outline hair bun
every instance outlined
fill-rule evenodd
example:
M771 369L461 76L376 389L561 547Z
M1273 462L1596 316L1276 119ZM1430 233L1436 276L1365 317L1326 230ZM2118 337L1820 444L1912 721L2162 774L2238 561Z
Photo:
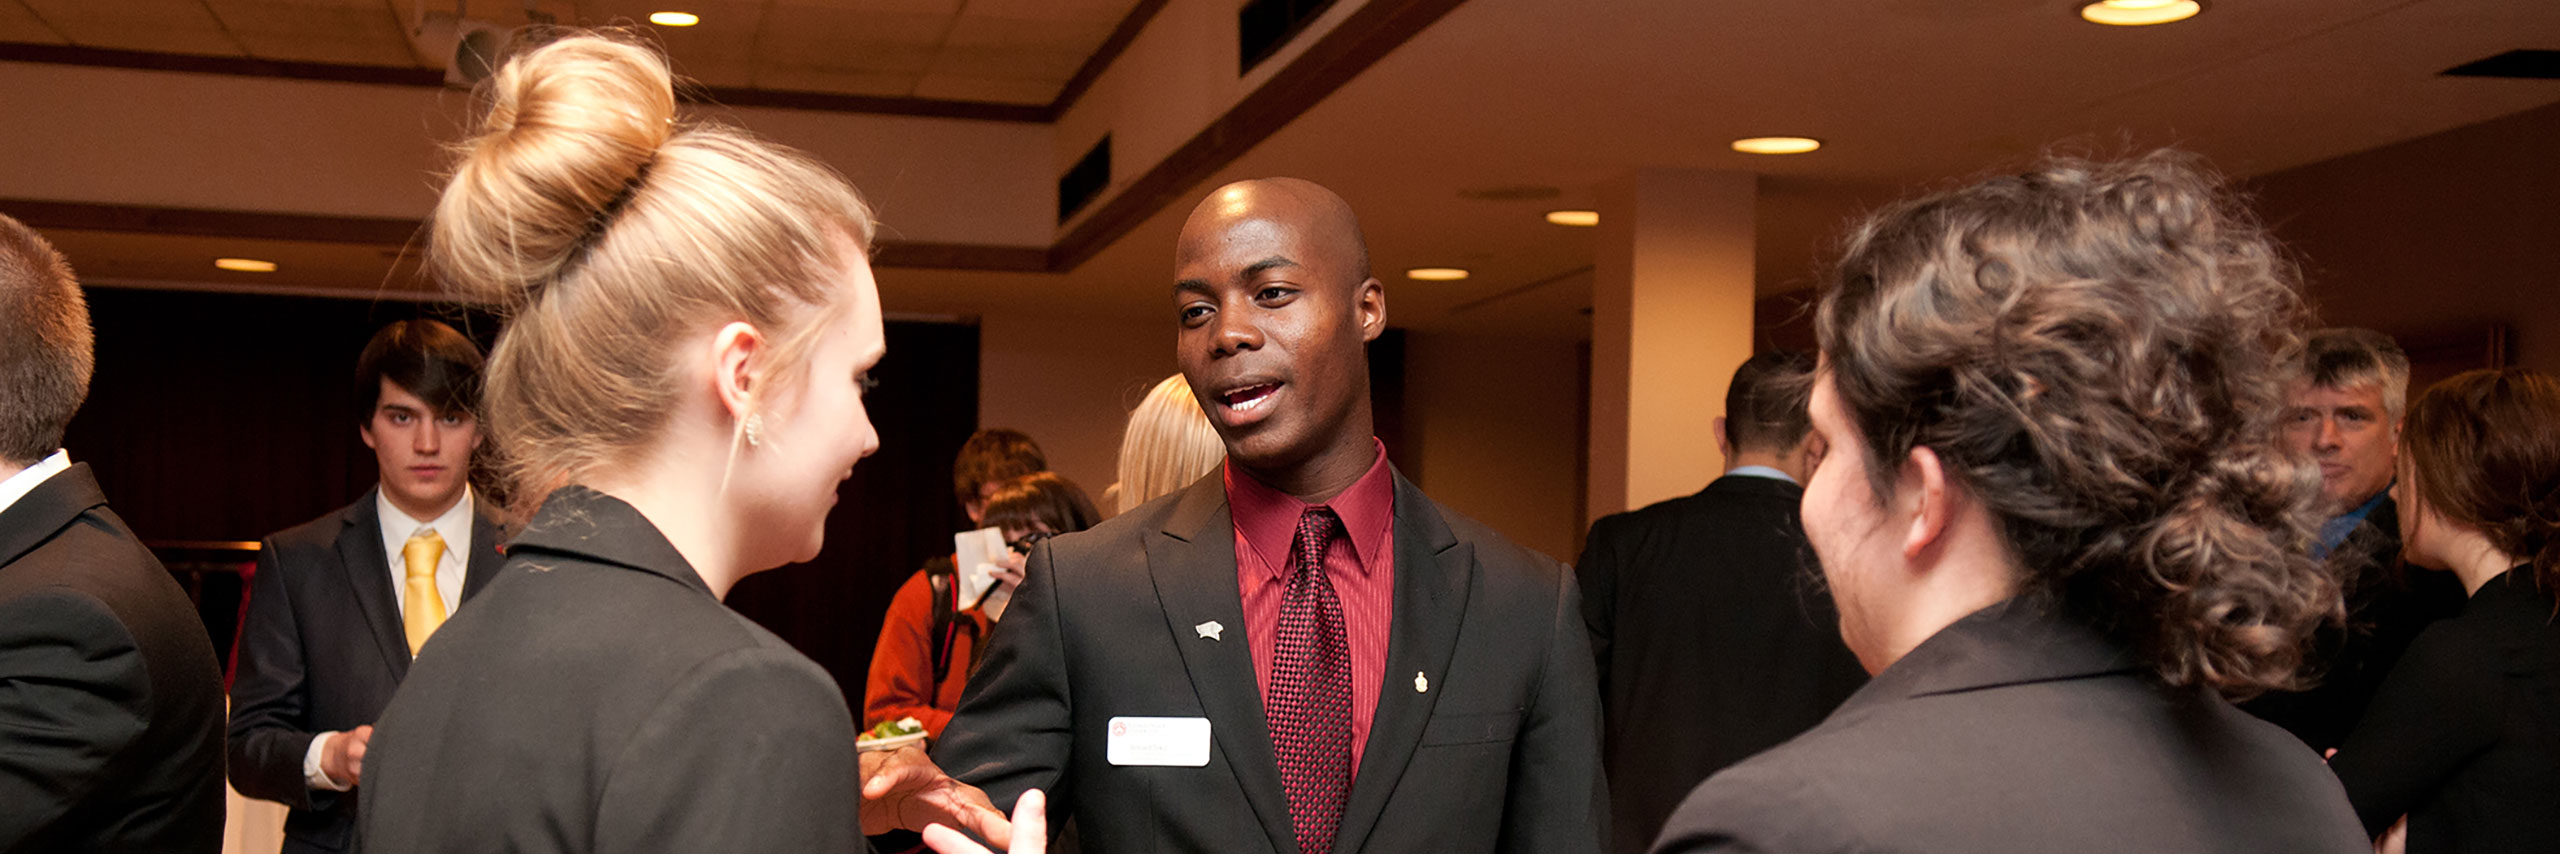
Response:
M673 76L665 59L649 47L583 34L543 45L509 60L480 90L486 110L476 133L457 146L458 160L431 224L430 264L449 286L465 296L514 305L530 301L595 239L617 208L639 190L650 162L674 132Z

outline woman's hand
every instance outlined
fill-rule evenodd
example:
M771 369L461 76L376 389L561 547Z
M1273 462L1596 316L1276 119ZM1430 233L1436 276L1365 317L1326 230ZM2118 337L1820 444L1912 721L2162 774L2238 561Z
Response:
M997 588L1009 592L1020 584L1024 577L1027 556L1023 553L1007 549L990 562L997 569L990 574L997 582Z
M1045 795L1039 790L1033 788L1022 795L1011 818L1011 824L1014 831L1007 854L1043 854L1046 849ZM949 827L937 823L927 827L922 831L923 840L932 850L941 854L994 854L989 850Z
M2376 854L2404 854L2408 830L2408 818L2404 815L2381 836L2375 840L2374 847Z

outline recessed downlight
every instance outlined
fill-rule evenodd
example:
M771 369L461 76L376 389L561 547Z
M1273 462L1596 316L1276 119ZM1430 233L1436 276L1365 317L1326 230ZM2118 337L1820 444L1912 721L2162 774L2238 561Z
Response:
M688 27L696 25L700 22L699 16L692 13L677 11L661 11L652 13L647 17L650 22L661 26L676 27Z
M1467 279L1470 274L1467 269L1448 267L1418 267L1408 269L1406 273L1409 279L1420 281L1455 281Z
M2081 17L2089 22L2113 26L2148 26L2182 21L2200 14L2202 4L2197 0L2101 0L2084 5L2080 11Z
M1577 227L1593 227L1599 223L1599 213L1593 210L1556 210L1545 213L1545 220L1554 225Z
M243 272L273 272L279 267L275 262L257 259L230 257L216 258L213 265L220 269Z
M1739 152L1758 154L1795 154L1815 151L1822 146L1821 141L1810 137L1788 136L1748 137L1734 140L1731 145L1732 149Z

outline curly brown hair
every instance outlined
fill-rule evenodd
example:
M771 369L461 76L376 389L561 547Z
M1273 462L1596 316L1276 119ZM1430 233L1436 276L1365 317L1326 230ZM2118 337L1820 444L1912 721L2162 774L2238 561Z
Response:
M1897 460L1926 445L1998 520L2025 573L2021 593L2125 640L2169 686L2204 685L2236 698L2296 684L2307 638L2321 623L2343 617L2337 585L2308 555L2316 524L2317 472L2282 451L2275 430L2300 351L2304 313L2295 272L2258 223L2191 154L2163 151L2112 163L2053 158L2032 171L1897 203L1871 216L1852 236L1816 315L1825 367L1872 460ZM1891 495L1891 466L1872 466L1876 495Z

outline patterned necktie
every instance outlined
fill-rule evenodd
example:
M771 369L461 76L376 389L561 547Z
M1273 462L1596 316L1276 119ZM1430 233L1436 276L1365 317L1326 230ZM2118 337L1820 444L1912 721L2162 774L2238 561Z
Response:
M1330 851L1340 823L1352 777L1352 672L1342 603L1324 572L1324 556L1340 520L1329 508L1315 505L1302 514L1294 542L1292 571L1280 610L1268 713L1278 764L1301 854Z
M446 618L447 613L436 583L436 570L445 550L445 543L434 530L421 530L406 542L403 549L405 567L402 621L408 644L413 656Z

